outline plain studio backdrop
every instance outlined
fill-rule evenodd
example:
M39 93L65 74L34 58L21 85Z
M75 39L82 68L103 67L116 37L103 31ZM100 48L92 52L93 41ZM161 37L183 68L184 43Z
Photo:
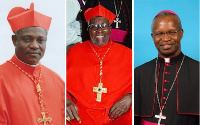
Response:
M0 0L0 64L4 63L5 62L10 59L14 55L15 49L13 44L12 43L11 37L13 33L7 20L7 16L10 10L14 7L22 7L26 9L31 7L30 6L31 2L35 3L34 4L34 9L38 12L51 17L52 19L47 38L46 49L46 51L42 59L41 58L41 63L56 72L65 82L65 59L66 55L65 48L65 0Z
M134 0L134 67L136 67L145 63L157 57L158 53L158 52L151 37L151 24L154 17L159 11L164 10L171 10L178 14L179 18L181 19L182 27L184 31L183 37L181 41L181 49L183 53L192 58L199 61L199 0Z

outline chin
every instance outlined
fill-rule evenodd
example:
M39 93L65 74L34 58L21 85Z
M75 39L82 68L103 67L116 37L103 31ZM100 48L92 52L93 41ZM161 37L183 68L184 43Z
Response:
M162 52L161 55L165 57L170 57L174 56L175 53L171 52Z

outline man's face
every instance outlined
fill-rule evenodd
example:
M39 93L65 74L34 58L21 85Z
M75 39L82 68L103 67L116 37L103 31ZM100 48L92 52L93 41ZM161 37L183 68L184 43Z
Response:
M46 47L47 35L47 31L44 29L40 27L31 27L27 28L24 28L17 32L17 35L13 35L12 38L13 43L15 47L15 53L18 59L20 59L22 62L33 65L38 63L39 61L43 56L45 52Z
M176 17L172 15L167 15L169 16L159 17L157 18L154 23L153 28L154 29L152 34L151 35L154 41L154 43L158 51L160 56L165 57L171 57L176 55L181 52L181 49L180 42L182 38L183 34L183 30L181 29L179 29L178 21L177 17Z
M95 17L90 20L90 24L88 28L89 30L90 38L93 44L98 45L96 46L101 46L107 44L107 43L109 40L111 31L111 27L109 22L108 19L107 19L103 17Z

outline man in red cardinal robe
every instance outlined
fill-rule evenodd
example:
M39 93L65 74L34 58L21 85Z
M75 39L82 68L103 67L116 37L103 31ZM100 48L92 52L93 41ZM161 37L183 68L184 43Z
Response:
M15 47L15 53L13 57L9 60L0 66L0 125L46 125L50 124L57 125L65 125L65 103L64 81L57 74L40 63L40 60L43 56L45 51L47 38L47 34L51 22L51 18L38 12L34 10L34 5L32 2L29 9L25 9L21 7L16 7L12 9L9 13L7 18L13 32L12 40Z
M85 13L85 17L89 25L88 28L90 36L90 40L74 45L69 51L67 55L67 118L68 123L75 125L80 123L84 125L118 125L122 124L131 125L132 123L132 109L131 111L132 99L132 50L120 44L114 42L110 40L111 26L110 26L115 18L114 14L99 4L99 5L93 8L89 8Z

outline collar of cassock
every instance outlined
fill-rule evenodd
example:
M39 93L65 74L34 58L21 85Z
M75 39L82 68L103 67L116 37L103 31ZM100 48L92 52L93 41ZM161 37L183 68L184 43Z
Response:
M105 53L110 46L112 41L110 40L109 39L108 43L102 46L100 46L94 45L90 40L91 44L91 45L95 50L99 55L100 53L100 57Z
M181 52L177 55L169 58L164 58L160 56L158 56L158 62L161 63L168 63L172 64L177 62L178 61L183 59L184 54Z
M33 76L38 75L39 75L40 68L39 68L41 64L40 62L37 66L27 65L29 64L24 63L17 58L15 54L11 59L12 63L13 62L22 69L26 72L31 75L35 75Z

